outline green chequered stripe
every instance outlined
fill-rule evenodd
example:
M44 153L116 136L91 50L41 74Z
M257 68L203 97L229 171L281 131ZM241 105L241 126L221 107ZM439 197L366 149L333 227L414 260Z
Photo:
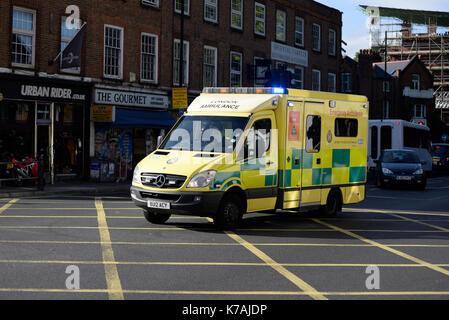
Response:
M311 173L311 183L313 186L322 185L331 185L333 182L333 175L339 174L334 178L340 184L362 182L366 180L366 149L344 149L322 150L321 155L321 162L324 168L314 168L316 165L316 158L314 153L308 153L303 150L293 149L291 160L288 164L287 170L279 170L279 185L287 188L292 187L292 172L301 169L309 171L309 180ZM294 164L295 156L301 160L299 165ZM346 174L342 174L344 168L348 170ZM334 172L338 169L339 172Z
M221 188L222 187L214 187L217 185L223 186L223 183L228 180L232 178L240 178L241 176L240 172L238 171L234 171L236 172L218 172L213 182L210 186L210 189L213 190Z

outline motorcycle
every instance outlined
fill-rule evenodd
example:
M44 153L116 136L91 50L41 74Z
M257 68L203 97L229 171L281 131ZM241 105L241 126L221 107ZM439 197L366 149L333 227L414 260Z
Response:
M6 171L7 176L14 180L14 184L17 186L22 186L26 182L30 181L33 182L37 182L39 177L39 166L38 161L31 157L26 157L20 161L19 161L12 155L7 166Z

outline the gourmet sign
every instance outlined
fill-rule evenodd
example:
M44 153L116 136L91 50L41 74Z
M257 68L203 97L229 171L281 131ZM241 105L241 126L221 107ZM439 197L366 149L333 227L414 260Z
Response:
M156 95L141 93L120 91L106 90L97 89L95 92L95 103L100 104L112 105L127 106L143 107L164 108L168 108L168 96Z

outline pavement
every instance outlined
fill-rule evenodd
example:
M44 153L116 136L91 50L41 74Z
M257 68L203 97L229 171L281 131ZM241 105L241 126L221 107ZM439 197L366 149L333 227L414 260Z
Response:
M0 198L11 198L34 197L57 195L81 195L85 194L94 195L109 193L124 192L128 192L132 183L104 183L81 181L62 181L56 183L53 185L46 184L43 190L38 190L38 188L34 186L26 187L0 187Z

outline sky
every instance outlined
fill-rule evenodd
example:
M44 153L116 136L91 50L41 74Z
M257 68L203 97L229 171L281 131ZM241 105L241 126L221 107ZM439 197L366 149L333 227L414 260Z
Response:
M449 0L389 0L315 0L315 1L336 9L343 12L343 29L342 31L343 39L347 44L347 46L343 46L347 55L353 58L360 49L369 49L369 31L367 22L368 16L359 9L359 5L365 5L411 9L434 11L445 11L449 12Z

